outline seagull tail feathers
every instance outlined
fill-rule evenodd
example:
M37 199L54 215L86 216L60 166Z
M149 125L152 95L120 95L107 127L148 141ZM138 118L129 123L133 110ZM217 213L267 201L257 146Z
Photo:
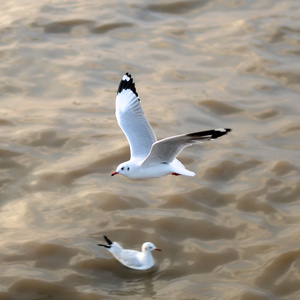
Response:
M177 175L175 176L181 175L188 176L192 177L196 175L195 173L184 168L177 168L172 175Z

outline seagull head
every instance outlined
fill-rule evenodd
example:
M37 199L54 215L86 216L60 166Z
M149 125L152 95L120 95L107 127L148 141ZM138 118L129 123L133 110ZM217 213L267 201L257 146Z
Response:
M131 167L128 162L123 162L125 163L121 163L117 168L116 171L111 174L111 176L113 176L119 174L126 176L130 173L131 169Z
M142 246L142 252L150 252L154 250L159 251L161 251L161 249L157 248L153 243L149 242L145 242Z

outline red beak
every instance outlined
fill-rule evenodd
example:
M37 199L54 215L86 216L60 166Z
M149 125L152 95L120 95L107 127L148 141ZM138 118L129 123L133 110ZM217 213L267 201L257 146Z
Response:
M110 175L113 176L119 174L119 173L115 171L116 172L114 172Z
M157 248L154 250L159 251L163 251L161 249Z

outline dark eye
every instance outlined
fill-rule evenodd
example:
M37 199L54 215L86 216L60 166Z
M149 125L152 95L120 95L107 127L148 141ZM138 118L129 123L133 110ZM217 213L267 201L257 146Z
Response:
M128 166L127 170L129 171L130 169Z
M124 170L124 167L122 167L121 170Z

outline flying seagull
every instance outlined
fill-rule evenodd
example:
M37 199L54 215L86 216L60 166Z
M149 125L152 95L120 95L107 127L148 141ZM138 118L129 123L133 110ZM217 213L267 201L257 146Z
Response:
M145 116L142 108L140 99L136 90L134 80L128 72L121 79L117 93L116 100L116 116L118 123L128 140L130 147L130 160L122 163L118 166L116 170L111 176L119 174L134 179L144 179L162 177L169 174L176 175L195 176L195 173L186 169L184 165L176 158L181 151L186 147L221 137L231 131L231 129L225 128L221 128L192 133L173 136L157 141L156 137L151 126Z

